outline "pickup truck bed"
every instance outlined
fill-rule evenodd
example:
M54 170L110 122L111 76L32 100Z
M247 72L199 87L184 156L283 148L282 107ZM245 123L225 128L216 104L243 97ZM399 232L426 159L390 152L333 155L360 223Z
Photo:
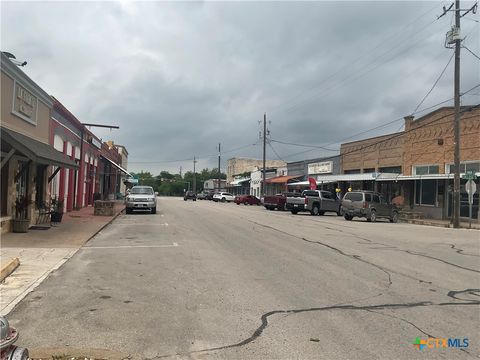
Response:
M275 209L283 211L286 210L286 201L288 196L292 197L301 196L300 194L292 193L284 193L282 194L277 194L273 196L265 196L263 202L264 207L268 210L275 210Z
M340 215L340 203L335 195L327 191L319 190L306 190L302 193L302 197L287 197L286 207L292 214L296 214L299 212L309 212L313 215L322 215L326 212L334 212Z

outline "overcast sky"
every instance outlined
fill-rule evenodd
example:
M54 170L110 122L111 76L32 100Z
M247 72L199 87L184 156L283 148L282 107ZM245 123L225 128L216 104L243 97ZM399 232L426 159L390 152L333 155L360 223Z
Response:
M172 2L1 2L1 50L11 52L20 60L29 61L24 71L43 88L58 99L82 122L119 125L121 130L92 129L102 139L125 145L130 153L128 169L133 171L148 170L155 174L162 170L177 172L181 165L184 172L193 168L192 161L182 159L200 158L196 168L216 166L217 145L221 142L223 151L234 150L223 154L222 167L225 171L225 159L235 156L262 157L262 148L259 142L260 121L266 111L271 140L302 144L323 145L336 151L343 140L361 132L411 114L436 81L454 51L444 47L445 34L453 23L453 11L436 21L446 2ZM272 142L267 149L267 158L293 161L336 153L325 150L318 150ZM461 90L465 91L480 83L480 60L462 48L461 69ZM453 98L453 59L441 79L419 110ZM462 17L462 35L469 50L480 56L480 18L478 12ZM402 130L402 120L382 128L359 135L358 139ZM462 104L476 104L480 102L479 88L462 97ZM461 1L462 8L469 8L474 2Z

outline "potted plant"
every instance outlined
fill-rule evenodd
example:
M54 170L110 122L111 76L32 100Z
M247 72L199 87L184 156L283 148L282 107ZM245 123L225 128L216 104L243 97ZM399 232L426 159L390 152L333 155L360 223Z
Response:
M25 195L21 195L16 198L14 206L14 217L12 221L13 232L18 233L27 233L30 223L30 219L28 219L28 206L32 203Z
M51 222L58 223L62 221L63 214L64 210L64 201L63 199L53 198L51 204L52 204L51 221Z

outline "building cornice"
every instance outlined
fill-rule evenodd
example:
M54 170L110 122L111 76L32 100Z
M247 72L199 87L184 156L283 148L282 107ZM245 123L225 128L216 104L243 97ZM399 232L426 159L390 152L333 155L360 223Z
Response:
M1 55L1 71L11 78L18 82L29 91L36 96L47 106L51 109L53 106L53 102L51 98L45 90L44 90L37 84L16 65L10 61L8 57L2 52Z

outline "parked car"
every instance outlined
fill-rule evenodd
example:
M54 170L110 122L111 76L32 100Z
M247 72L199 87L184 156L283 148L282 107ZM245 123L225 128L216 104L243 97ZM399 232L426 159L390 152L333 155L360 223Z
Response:
M197 194L197 200L205 200L205 199L207 195L207 193L205 192L199 192L201 193Z
M266 209L271 210L275 210L275 209L283 211L286 210L286 203L287 197L295 197L295 196L299 197L302 195L299 193L289 193L285 193L277 194L273 196L265 196L263 200L263 204Z
M197 199L197 194L196 196L195 192L191 191L187 191L184 196L184 201L186 201L190 199L191 200L196 201Z
M223 202L228 201L226 202L231 202L235 200L235 198L232 194L225 192L218 192L220 193L215 193L213 196L213 201L220 202L218 201Z
M213 200L213 196L215 193L214 191L210 191L206 194L205 199L206 200Z
M157 197L158 193L154 192L153 188L149 186L135 186L131 188L129 195L125 199L125 206L127 214L131 214L134 210L149 210L152 214L156 214L157 200L156 195Z
M291 211L292 214L296 214L303 211L312 213L310 215L324 215L325 212L334 212L338 215L341 215L340 210L341 204L335 195L328 191L318 190L304 190L301 197L289 196L286 203L287 210Z
M238 205L242 204L247 205L259 205L261 204L260 199L252 195L239 195L235 197L234 202Z
M342 200L341 212L346 220L351 220L355 217L362 217L366 218L368 222L374 222L379 218L386 218L390 220L390 222L395 223L398 221L399 215L398 209L395 205L389 204L381 194L370 191L353 191L345 194Z

